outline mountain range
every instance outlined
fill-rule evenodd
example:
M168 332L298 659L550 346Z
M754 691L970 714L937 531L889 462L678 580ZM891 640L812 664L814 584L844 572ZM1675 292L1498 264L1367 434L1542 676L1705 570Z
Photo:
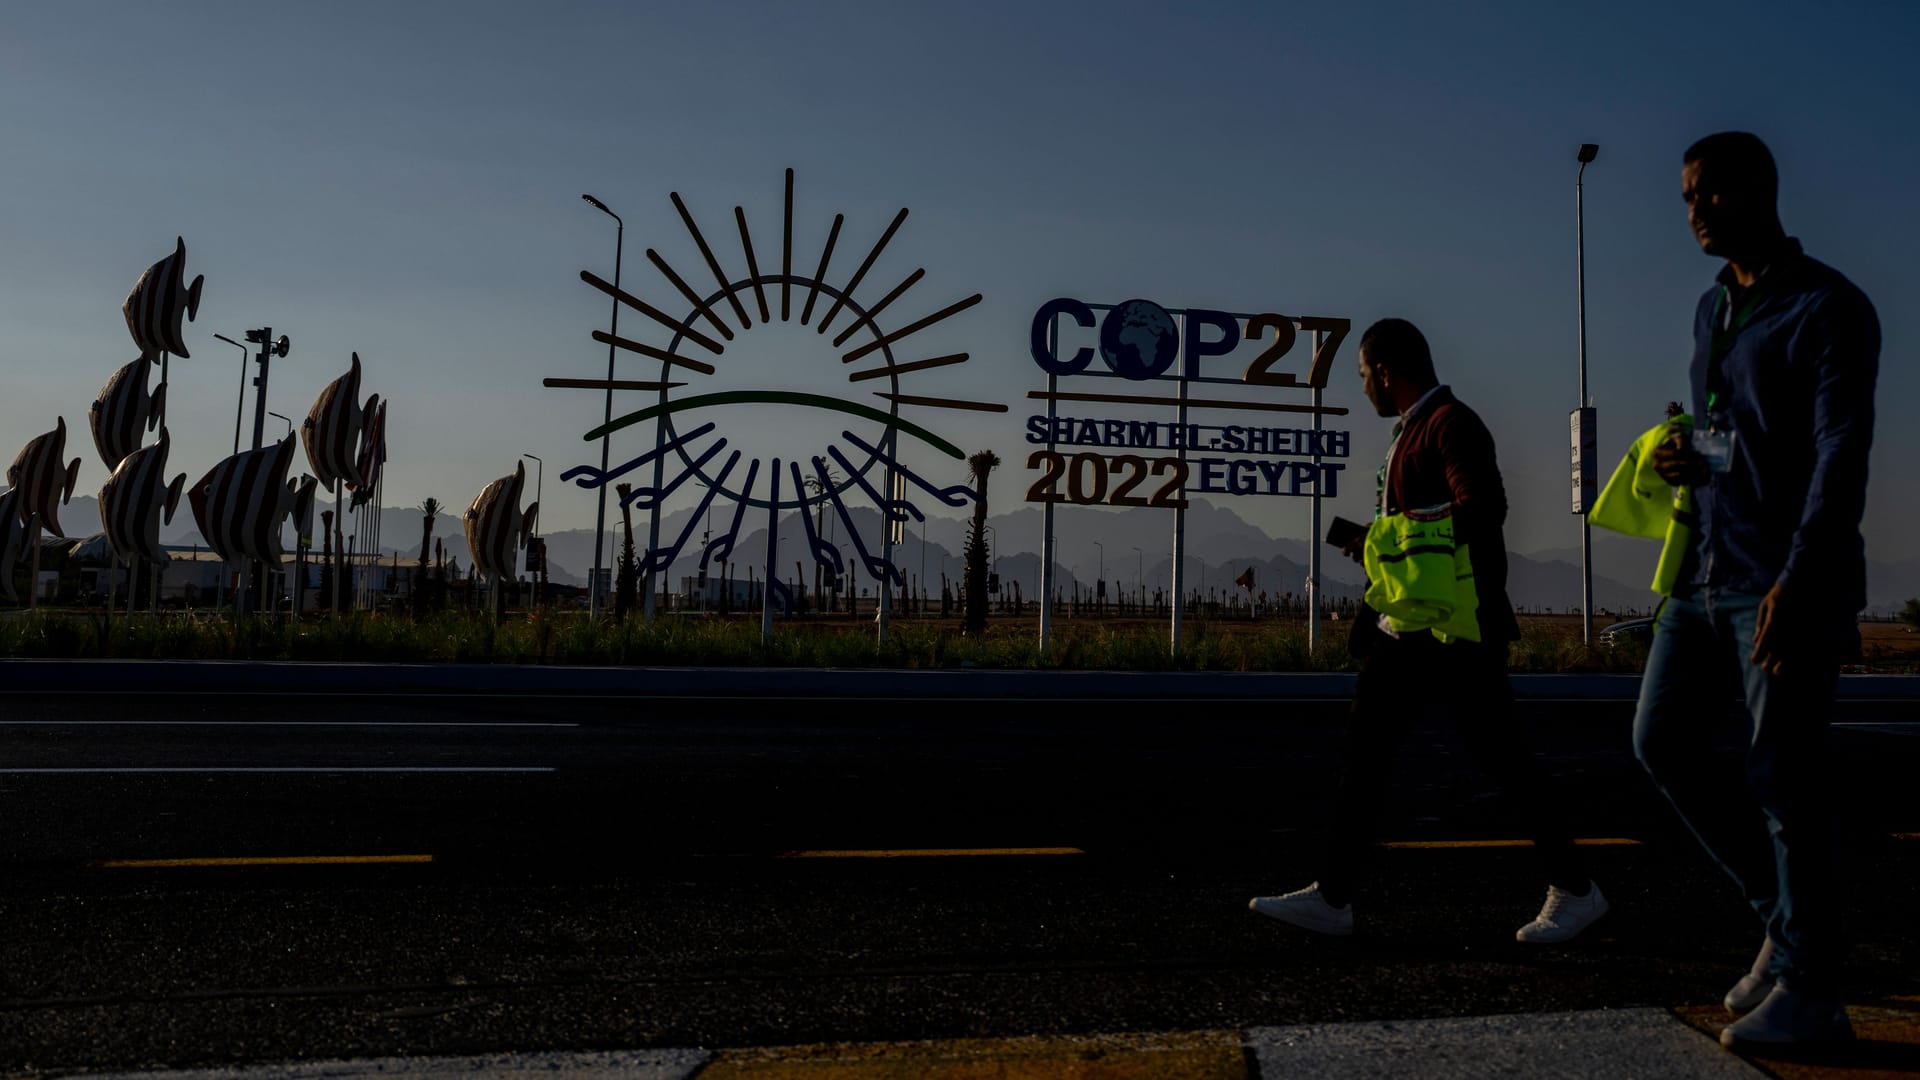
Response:
M1163 510L1095 508L1062 504L1055 509L1055 562L1059 588L1070 594L1076 583L1089 590L1103 573L1113 590L1164 589L1170 578L1172 517ZM1195 498L1186 516L1187 588L1229 592L1234 578L1251 566L1257 590L1273 596L1303 593L1307 572L1308 544L1299 538L1271 536L1227 507ZM1653 597L1647 586L1659 548L1653 543L1599 531L1592 535L1595 609L1621 612L1647 609ZM1566 612L1580 604L1580 550L1567 547L1509 555L1509 593L1516 607ZM909 525L895 558L904 573L927 582L929 595L938 597L941 574L956 582L961 576L967 519L932 516ZM994 568L1007 582L1019 581L1023 597L1037 596L1043 511L1024 505L989 518L990 537L1000 552ZM1894 563L1869 561L1870 614L1892 613L1920 591L1920 560ZM572 529L547 535L550 581L584 586L593 562L592 530ZM423 518L417 508L384 508L380 544L383 555L410 561L419 557ZM1323 547L1322 575L1327 595L1336 598L1358 596L1364 585L1358 566ZM87 536L99 530L98 506L92 497L78 496L61 511L69 536ZM443 513L435 520L433 535L462 567L470 563L460 517ZM781 520L780 557L784 577L791 575L795 558L804 559L805 532L791 511ZM765 548L765 528L743 528L734 550L735 563L760 566ZM673 589L696 572L704 521L691 534L670 576ZM184 505L161 537L168 544L203 544ZM871 508L850 508L849 514L873 554L878 555L879 513ZM858 560L844 525L828 513L821 534ZM668 543L686 529L693 511L684 508L662 518L661 537ZM635 514L636 543L645 549L648 523L644 514ZM611 566L619 533L610 529L605 565ZM715 513L712 525L723 529L727 515ZM865 567L856 567L857 578L871 586Z

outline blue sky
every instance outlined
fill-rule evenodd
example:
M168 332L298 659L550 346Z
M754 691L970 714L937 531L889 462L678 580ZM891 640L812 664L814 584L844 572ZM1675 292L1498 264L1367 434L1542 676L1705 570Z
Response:
M1428 331L1444 376L1494 427L1516 508L1509 541L1523 552L1578 542L1566 499L1566 413L1575 403L1574 147L1602 144L1586 185L1590 380L1607 464L1683 390L1692 304L1717 267L1692 245L1678 193L1679 155L1699 134L1740 127L1768 139L1782 165L1782 218L1811 252L1849 274L1877 302L1886 335L1867 543L1874 558L1902 559L1920 518L1902 467L1920 454L1920 432L1897 418L1919 388L1908 309L1920 151L1908 136L1920 97L1905 69L1920 9L1894 2L1818 5L1265 4L51 5L12 8L0 21L0 172L8 196L0 206L0 440L11 450L65 414L88 494L106 477L85 434L86 408L110 373L134 355L117 307L138 274L183 235L207 296L173 376L174 467L196 478L230 449L240 355L210 336L270 324L294 343L273 374L269 408L298 418L358 349L371 391L393 401L388 506L436 497L458 509L525 451L547 460L547 529L592 525L593 495L558 484L559 470L599 457L580 437L600 416L597 393L540 388L542 375L605 376L607 302L577 279L583 268L611 277L613 224L577 197L591 191L626 217L625 283L676 313L686 307L644 257L652 246L705 292L712 280L667 197L680 191L731 272L745 272L731 211L745 208L763 269L778 260L782 169L797 170L795 261L810 272L834 213L848 215L832 275L843 281L902 205L913 211L859 292L870 302L917 266L927 275L892 313L895 326L978 290L982 304L915 337L901 361L967 350L971 362L925 374L913 391L1012 403L1006 417L909 410L967 449L999 450L994 505L1010 509L1025 492L1024 393L1043 384L1024 347L1033 308L1056 295L1352 318L1409 317ZM834 353L798 326L758 327L757 312L718 385L848 392ZM736 445L818 453L823 421L751 406L729 415ZM1354 407L1354 477L1364 481L1385 444L1385 425L1366 415L1347 346L1327 398ZM1276 532L1305 534L1304 503L1247 497L1236 508ZM1369 484L1354 482L1330 511L1362 516ZM959 466L924 454L911 462L944 482L959 482ZM658 366L622 356L622 377L655 378Z

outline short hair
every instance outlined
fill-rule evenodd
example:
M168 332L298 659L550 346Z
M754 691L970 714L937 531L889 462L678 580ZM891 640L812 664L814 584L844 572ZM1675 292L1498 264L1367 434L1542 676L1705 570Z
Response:
M1428 343L1421 332L1406 319L1388 318L1375 322L1362 334L1359 349L1367 354L1370 366L1384 366L1399 376L1418 384L1437 384L1437 379Z
M1759 137L1747 132L1727 131L1706 136L1691 145L1683 157L1683 165L1709 159L1723 167L1739 180L1751 185L1772 200L1778 197L1778 173L1775 161L1769 149Z

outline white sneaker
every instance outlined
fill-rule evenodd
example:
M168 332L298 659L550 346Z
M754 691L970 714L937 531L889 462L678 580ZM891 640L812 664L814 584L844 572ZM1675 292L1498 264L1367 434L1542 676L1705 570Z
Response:
M1774 982L1770 969L1773 948L1770 936L1765 941L1748 974L1742 977L1724 997L1723 1004L1729 1012L1737 1015L1753 1010L1765 1001L1773 987Z
M1610 907L1597 885L1590 882L1586 896L1577 896L1550 885L1544 906L1536 918L1516 931L1516 940L1523 943L1556 944L1571 940L1606 913Z
M1843 1004L1839 1000L1800 994L1776 982L1760 1005L1722 1030L1720 1040L1724 1047L1736 1051L1786 1047L1828 1045L1852 1041L1855 1036Z
M1311 931L1334 936L1347 936L1353 934L1354 920L1351 904L1335 908L1321 894L1320 885L1316 882L1309 887L1279 896L1255 897L1249 903L1249 910Z

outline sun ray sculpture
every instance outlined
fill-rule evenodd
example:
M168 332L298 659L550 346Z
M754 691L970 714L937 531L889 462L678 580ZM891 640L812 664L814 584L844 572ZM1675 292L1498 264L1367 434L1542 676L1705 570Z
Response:
M928 427L901 416L902 407L1005 413L1006 404L903 393L901 377L967 362L967 352L917 358L909 352L911 336L979 304L978 292L939 307L892 330L880 320L926 273L917 268L872 302L858 298L870 272L909 214L901 208L849 277L829 272L846 217L836 214L812 274L794 270L793 170L785 175L785 217L778 265L762 270L743 207L732 212L746 268L742 277L725 268L679 193L670 193L672 205L698 250L713 287L704 294L654 249L645 254L686 306L679 317L585 270L580 279L646 319L648 341L594 331L593 340L661 364L658 382L548 379L547 386L657 391L658 402L623 414L585 433L588 442L653 421L654 446L606 469L582 464L563 471L561 478L589 491L651 466L652 481L635 485L622 504L652 511L656 528L639 565L642 573L665 574L692 541L697 523L722 499L735 504L723 527L698 547L698 563L703 578L711 562L732 559L750 508L766 511L765 612L792 600L775 564L780 515L785 510L804 524L806 556L838 577L847 571L840 549L817 534L811 510L826 504L840 523L868 577L895 588L906 580L890 554L895 523L925 519L920 507L904 494L908 484L950 507L965 507L976 493L965 485L942 485L925 478L901 459L902 436L956 461L965 460L961 449ZM775 388L699 389L736 338L777 321L811 327L824 339L844 316L826 358L848 366L845 397ZM837 413L852 419L837 437L788 457L750 457L728 443L726 406L764 405ZM658 520L663 503L691 479L705 489L686 525L676 536L659 537ZM880 537L861 537L849 504L863 500L878 508L889 528ZM871 401L849 399L878 379ZM694 391L676 398L671 392L684 386Z

